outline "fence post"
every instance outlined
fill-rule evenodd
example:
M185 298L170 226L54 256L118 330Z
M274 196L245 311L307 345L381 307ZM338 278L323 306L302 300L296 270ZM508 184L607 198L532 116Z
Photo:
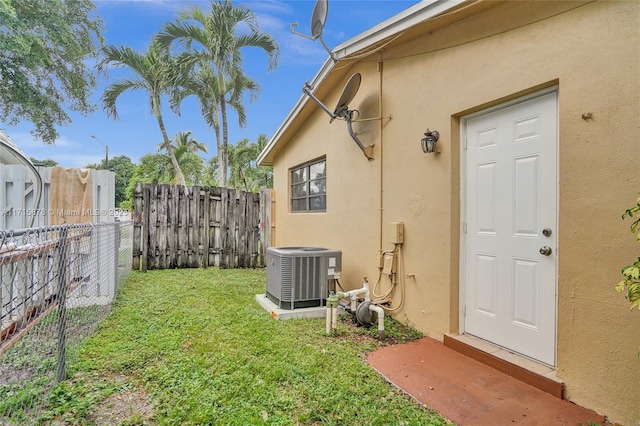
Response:
M275 191L271 189L264 189L261 191L260 212L260 244L261 264L263 267L266 263L266 249L274 245L275 229Z
M142 236L142 222L144 218L142 209L143 187L141 183L137 183L135 187L134 198L134 208L133 219L134 223L133 234L133 250L132 269L138 271L140 268L142 248L142 244L141 240Z
M39 310L45 304L47 279L48 270L47 266L48 260L48 255L45 253L39 253L37 256L37 285L36 298Z
M208 187L204 187L200 189L202 200L202 221L200 229L200 244L202 247L202 265L205 269L210 266L209 258L210 250L210 232L211 222L210 217L211 199L210 192L211 188Z
M67 279L66 274L67 266L67 233L68 229L65 225L60 231L58 245L59 266L60 265L58 280L58 343L57 347L58 351L57 368L57 381L60 382L65 379L66 349L66 343L65 339L66 329L66 305Z
M141 266L143 272L147 272L148 264L149 233L150 231L150 212L151 208L150 206L152 201L150 185L145 185L143 189L142 221L141 238L142 253L141 256Z
M121 239L121 226L119 218L115 218L114 233L115 231L114 240L114 248L115 252L114 257L114 270L113 297L112 302L115 301L116 296L119 290L119 271Z
M4 279L4 266L0 264L0 333L2 330L3 323L6 315L5 313L6 311L7 315L10 310L8 305L10 304L10 299L4 294L6 293L4 289L5 288ZM5 305L5 299L9 300ZM7 284L6 287L8 289L10 284Z

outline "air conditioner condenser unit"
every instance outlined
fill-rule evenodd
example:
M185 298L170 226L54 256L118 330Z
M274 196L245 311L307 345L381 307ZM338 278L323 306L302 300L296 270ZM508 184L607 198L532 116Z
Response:
M266 255L267 267L267 277L266 296L280 308L289 310L306 307L323 306L328 295L330 280L339 278L341 270L341 251L318 247L269 247Z

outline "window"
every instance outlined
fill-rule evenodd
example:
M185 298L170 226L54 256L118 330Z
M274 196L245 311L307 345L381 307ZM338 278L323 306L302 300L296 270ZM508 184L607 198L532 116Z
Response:
M326 211L326 159L323 158L306 164L291 170L290 180L291 184L291 211L296 212L319 211Z

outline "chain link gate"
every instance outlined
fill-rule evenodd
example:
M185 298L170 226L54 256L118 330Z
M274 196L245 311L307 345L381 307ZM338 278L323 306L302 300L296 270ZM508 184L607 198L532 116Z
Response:
M0 337L0 425L19 425L32 423L43 411L49 391L59 382L66 378L67 364L73 361L75 352L82 340L93 332L100 321L109 311L121 286L131 270L133 239L133 221L109 223L69 225L0 232L0 310L2 326Z

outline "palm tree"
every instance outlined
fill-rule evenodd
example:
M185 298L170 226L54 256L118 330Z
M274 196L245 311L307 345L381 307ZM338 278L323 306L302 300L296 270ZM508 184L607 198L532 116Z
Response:
M207 160L207 165L205 169L205 175L203 181L205 185L210 186L220 186L219 180L218 157L214 156Z
M203 117L208 126L212 127L214 131L216 142L217 152L221 153L220 117L219 110L220 100L218 96L219 91L218 87L218 83L215 72L211 67L205 64L194 73L183 78L180 84L181 87L173 93L171 100L171 107L176 113L181 114L180 107L181 102L187 97L194 94L197 97ZM240 74L236 76L236 81L229 93L225 103L230 106L236 111L238 118L238 123L240 127L246 126L246 116L242 100L242 92L249 91L252 100L259 89L258 84L254 81L243 75Z
M200 8L194 8L183 14L179 21L166 24L163 30L155 38L164 46L169 46L177 39L188 51L184 63L192 67L211 66L214 73L217 87L216 91L222 128L222 143L218 153L220 169L221 186L226 187L226 172L228 165L228 155L227 96L239 96L242 82L242 57L241 50L246 47L258 47L268 54L270 70L276 65L279 49L275 40L269 35L259 31L254 14L248 9L242 6L234 6L230 0L211 1L211 9L207 15ZM248 26L249 32L238 32L238 26Z
M270 166L260 166L256 164L255 171L255 181L256 187L260 189L267 188L273 188L273 168ZM255 145L255 153L254 162L267 145L268 143L268 139L266 135L260 134Z
M193 138L191 131L185 132L178 132L174 139L175 143L175 147L176 157L178 157L178 153L193 153L197 154L199 152L207 153L207 148L206 144L200 142Z
M199 184L202 180L202 172L204 167L202 158L199 156L199 152L207 153L207 148L205 144L199 142L193 138L191 131L185 132L178 132L173 139L174 143L170 144L176 159L184 175L188 177L187 181L191 184ZM158 152L166 151L166 145L162 143L158 145ZM175 181L176 177L175 171L173 175L169 174L170 180Z
M240 189L241 188L248 192L250 191L248 180L251 178L248 175L251 168L251 161L255 160L254 150L248 138L244 138L235 145L231 145L228 152L230 173L229 182L231 187Z
M136 78L119 80L106 87L101 99L105 112L112 118L117 119L118 115L116 107L116 101L123 92L142 90L148 93L151 108L158 122L163 139L163 143L181 185L186 186L184 177L169 140L163 120L161 108L161 96L170 94L177 84L180 69L175 59L170 54L167 49L156 43L152 43L147 52L140 54L127 47L105 46L102 50L103 59L98 66L99 70L105 73L109 65L122 68L128 67L136 74Z
M171 147L173 148L174 154L179 161L181 156L187 153L195 153L202 152L207 153L207 148L206 144L200 142L193 138L191 130L186 132L178 132L174 138ZM167 150L164 142L157 145L158 151Z
M248 141L249 139L243 139L235 145L229 145L229 166L230 172L229 183L230 187L247 191L258 192L260 189L272 187L272 173L269 167L257 166L256 161L257 157L267 144L267 136L260 134L257 143Z

